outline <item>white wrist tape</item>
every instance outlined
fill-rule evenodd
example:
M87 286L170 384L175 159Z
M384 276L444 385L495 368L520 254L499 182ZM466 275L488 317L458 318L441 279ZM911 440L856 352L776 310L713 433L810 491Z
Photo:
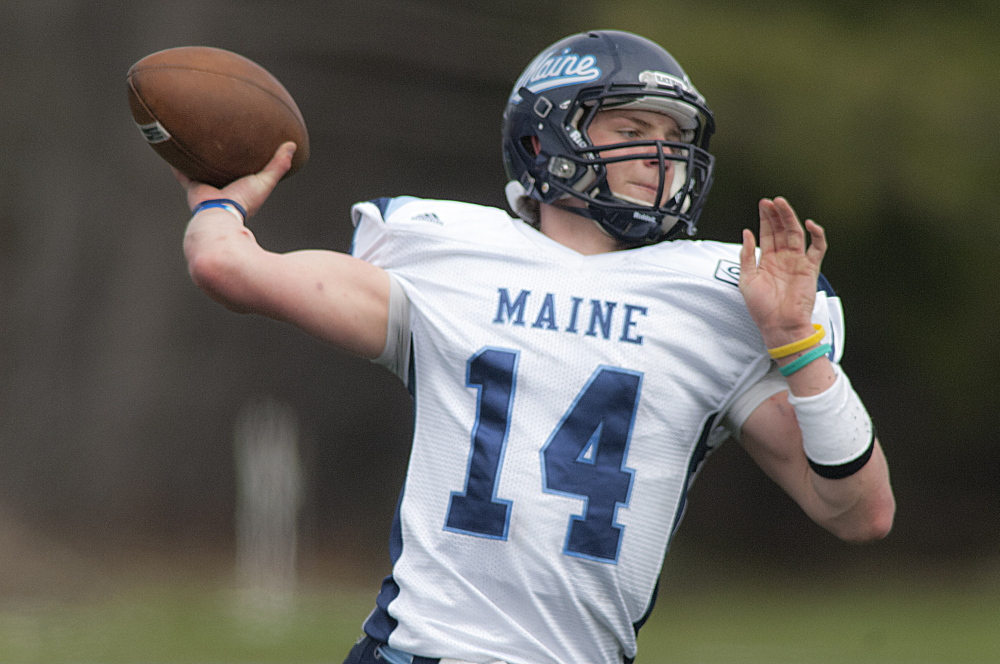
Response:
M814 471L823 477L837 479L853 474L866 464L872 454L874 443L874 429L869 415L846 375L838 365L833 364L837 376L833 385L822 393L806 397L797 397L789 393L788 401L794 408L802 434L804 451Z

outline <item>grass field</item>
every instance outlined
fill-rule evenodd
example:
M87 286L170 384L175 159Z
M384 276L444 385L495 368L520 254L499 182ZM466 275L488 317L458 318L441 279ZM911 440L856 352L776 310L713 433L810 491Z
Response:
M914 575L851 587L800 583L789 586L773 579L759 587L737 582L706 588L687 586L670 594L664 592L640 637L639 664L847 664L1000 663L1000 585L994 577L945 581ZM7 602L0 609L0 662L36 663L211 662L257 663L340 662L359 633L359 626L371 607L375 591L301 593L288 611L253 613L230 591L203 584L174 584L142 589L136 586L98 601Z

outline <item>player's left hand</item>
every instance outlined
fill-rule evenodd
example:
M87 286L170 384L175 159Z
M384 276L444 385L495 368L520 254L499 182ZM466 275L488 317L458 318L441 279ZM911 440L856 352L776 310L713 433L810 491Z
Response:
M811 220L805 220L804 228L792 207L785 198L762 199L759 204L760 226L760 257L757 261L754 233L744 229L741 256L741 269L739 286L751 315L761 332L767 347L776 347L797 341L813 333L811 318L821 264L827 248L825 233L822 227ZM811 237L807 247L806 229Z

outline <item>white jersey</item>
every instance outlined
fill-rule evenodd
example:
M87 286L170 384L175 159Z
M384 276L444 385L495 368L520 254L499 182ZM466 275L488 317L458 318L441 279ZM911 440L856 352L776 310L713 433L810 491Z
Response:
M668 544L682 514L688 489L706 455L730 434L723 425L733 404L769 371L771 361L738 289L739 245L703 241L672 241L632 250L583 257L500 210L455 202L399 198L356 205L354 255L391 272L409 299L408 385L414 397L414 438L409 466L391 539L392 568L364 631L397 649L418 655L481 662L497 659L514 664L618 664L636 654L636 631L648 614ZM839 301L820 293L814 319L826 326L838 357L843 341Z

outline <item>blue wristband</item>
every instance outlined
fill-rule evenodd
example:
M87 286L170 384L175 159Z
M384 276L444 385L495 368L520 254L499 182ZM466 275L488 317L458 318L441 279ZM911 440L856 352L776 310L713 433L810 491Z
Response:
M192 211L192 216L205 209L210 208L221 208L237 214L242 217L242 222L245 223L248 216L246 209L239 203L231 199L211 199L200 202Z
M794 373L815 360L827 354L832 350L830 344L822 344L803 355L794 361L786 365L779 368L780 373L786 377Z

